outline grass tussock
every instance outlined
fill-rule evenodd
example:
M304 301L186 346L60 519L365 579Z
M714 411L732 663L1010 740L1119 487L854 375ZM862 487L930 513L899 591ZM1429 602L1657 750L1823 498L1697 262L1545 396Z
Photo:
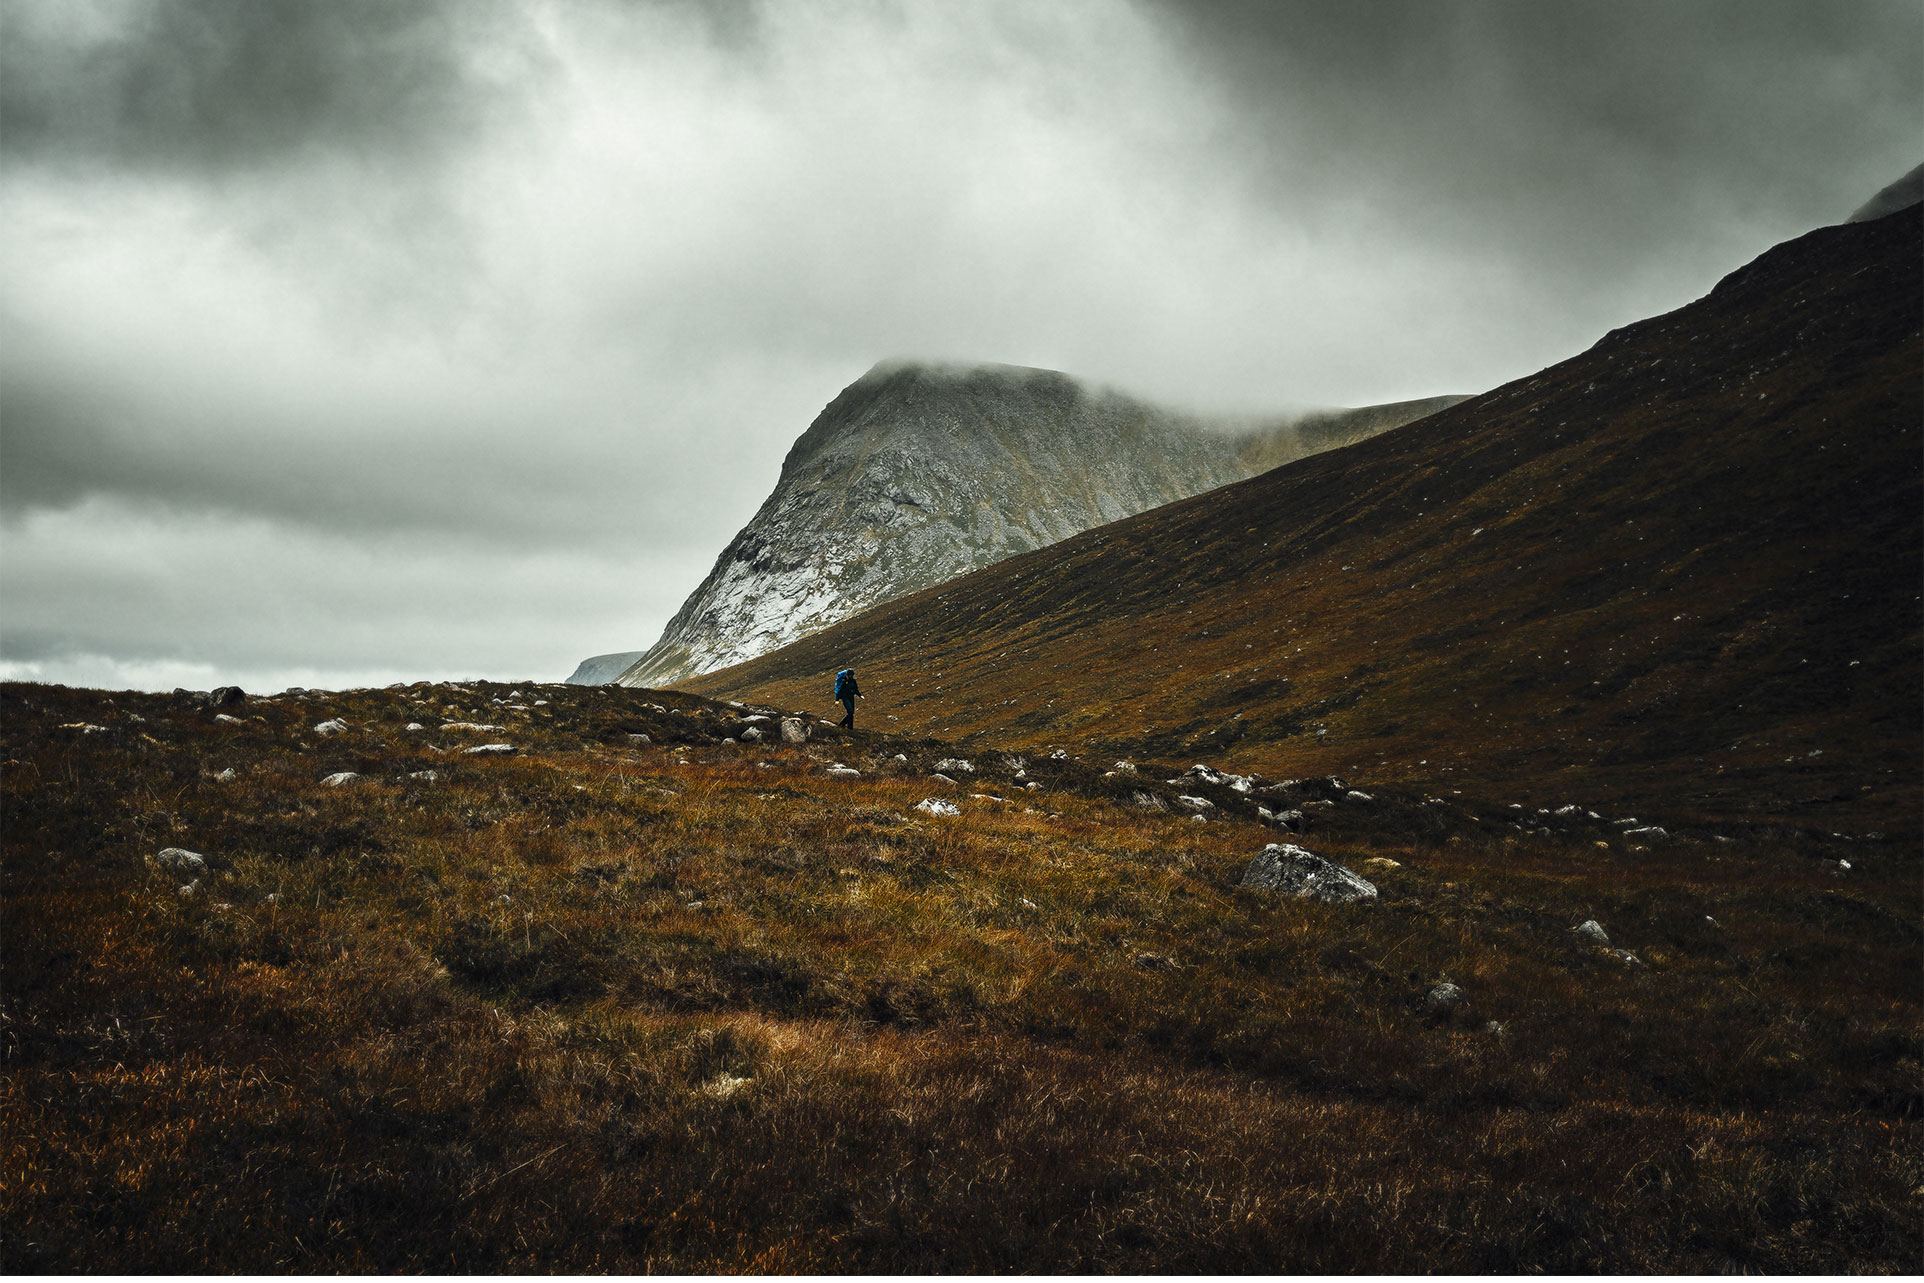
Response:
M1236 886L1251 855L1279 835L1229 789L1163 784L1174 765L1128 774L978 750L955 786L929 777L950 746L819 731L809 746L738 742L751 711L658 692L468 684L250 700L225 724L194 699L6 686L0 1204L8 1269L468 1271L1817 1271L1913 1269L1924 1222L1917 858L1909 851L1691 835L1635 840L1588 818L1518 820L1497 804L1388 790L1311 812L1304 844L1374 879L1381 899L1353 906L1282 899ZM1131 798L1211 795L1208 823ZM1635 964L1579 940L1570 928L1594 917ZM205 855L200 871L160 867L167 846ZM1447 980L1466 1000L1440 1012L1425 999ZM930 796L960 805L956 819L916 810ZM467 755L477 742L514 742L514 756Z

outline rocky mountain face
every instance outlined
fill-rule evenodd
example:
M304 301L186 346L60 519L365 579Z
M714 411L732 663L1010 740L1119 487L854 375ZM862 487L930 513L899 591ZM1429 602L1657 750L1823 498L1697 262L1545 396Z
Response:
M603 685L611 683L646 653L641 651L627 651L594 656L582 660L574 671L566 680L568 684L589 685Z
M1245 478L1294 458L1379 432L1461 400L1448 397L1236 427L1174 413L1116 393L1095 390L1055 371L996 365L964 367L890 363L875 367L836 397L792 447L773 493L727 548L655 644L618 674L604 675L613 656L586 661L570 681L616 681L625 686L661 686L753 658L877 605L1116 520Z

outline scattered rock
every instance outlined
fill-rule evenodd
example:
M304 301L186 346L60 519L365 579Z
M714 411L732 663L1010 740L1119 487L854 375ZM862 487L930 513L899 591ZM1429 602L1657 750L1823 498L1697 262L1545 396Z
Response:
M1027 790L1032 791L1039 791L1044 787L1041 783L1034 781L1029 781L1022 786Z
M1363 791L1351 789L1344 794L1345 800L1356 802L1371 802L1374 800L1372 796Z
M1307 850L1290 844L1270 844L1253 858L1242 879L1242 886L1332 902L1345 902L1377 898L1378 892L1374 885L1349 870Z
M937 772L931 774L929 778L941 781L950 785L957 785L958 781L946 775Z
M463 750L465 754L470 755L484 754L489 755L511 755L517 751L514 745L504 743L494 743L469 747Z
M1401 863L1386 857L1372 857L1362 862L1368 867L1386 870L1394 870L1402 867Z
M1466 995L1460 987L1451 982L1443 982L1430 989L1423 1000L1425 1010L1434 1014L1447 1014L1462 1005L1466 1000Z
M1626 965L1640 967L1644 965L1632 952L1619 948L1607 948L1606 952Z
M1595 919L1585 921L1572 929L1574 934L1586 941L1601 946L1608 946L1610 942L1606 932Z
M407 733L416 733L423 732L427 729L424 724L417 722L409 722L404 729Z
M1136 954L1133 960L1133 965L1146 970L1175 970L1178 966L1176 960L1169 956L1150 952Z
M831 778L846 779L859 778L861 774L859 770L847 766L838 762L828 767L826 772Z
M1137 773L1137 768L1135 764L1125 759L1115 762L1112 769L1117 772L1122 773Z
M160 868L194 871L204 869L207 857L183 848L171 847L159 851L152 859Z
M458 721L444 723L442 729L448 731L498 732L507 728L498 725Z
M315 725L313 729L318 735L327 736L343 732L349 729L348 724L338 718L321 722Z
M793 717L782 718L780 725L781 736L784 742L792 744L803 744L809 739L810 729L802 719Z
M408 778L419 780L426 782L434 782L438 780L438 773L434 770L431 769L410 773Z
M1064 761L1069 760L1070 755L1066 750L1058 748L1049 755L1051 760Z
M652 738L648 735L644 733L630 733L627 738L630 744L639 746L652 744Z
M105 733L107 728L98 724L82 723L63 724L59 729L72 729L77 730L83 735L99 733Z
M182 886L178 889L178 895L183 899L192 897L196 892L199 886L199 879L196 879L192 882Z
M340 787L362 778L358 773L350 772L338 772L325 777L320 781L324 786L335 787Z
M239 686L224 686L216 688L209 693L208 700L210 705L216 707L227 707L244 703L246 698L245 692Z
M1661 826L1653 825L1624 829L1624 836L1639 836L1648 839L1664 838L1669 836L1667 830Z
M740 739L747 742L759 742L763 737L764 733L758 726L750 725L741 732Z
M1176 800L1180 804L1194 811L1199 812L1214 809L1214 803L1202 797L1189 795L1179 795Z
M972 773L976 770L970 761L960 759L945 758L935 764L935 771L942 772Z
M1130 795L1131 803L1141 809L1151 811L1166 811L1168 807L1164 799L1158 795L1143 791L1137 791Z
M217 773L212 778L217 782L226 783L231 782L237 778L237 774L234 768L228 767Z
M242 719L225 713L215 714L214 721L218 723L236 725L244 725Z
M960 809L952 803L940 799L926 798L913 808L933 816L960 816Z

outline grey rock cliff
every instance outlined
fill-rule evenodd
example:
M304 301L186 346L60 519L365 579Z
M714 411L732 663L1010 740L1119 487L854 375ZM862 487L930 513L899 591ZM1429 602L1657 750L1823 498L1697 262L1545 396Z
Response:
M1083 385L1056 371L996 365L960 367L884 362L836 396L792 447L773 492L652 646L615 679L625 686L659 686L753 658L887 601L1100 525L1217 487L1431 413L1462 398L1441 398L1230 429Z

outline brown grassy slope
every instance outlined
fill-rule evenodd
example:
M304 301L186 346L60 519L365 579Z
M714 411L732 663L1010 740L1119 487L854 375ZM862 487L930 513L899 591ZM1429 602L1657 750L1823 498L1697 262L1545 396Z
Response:
M1075 762L1029 761L1023 792L1001 754L979 754L962 788L928 778L941 744L837 738L800 748L740 744L737 713L679 694L471 683L251 700L228 714L165 696L0 685L0 1267L15 1272L590 1272L1895 1272L1914 1268L1923 1212L1916 863L1832 842L1853 870L1782 842L1641 844L1559 816L1511 829L1508 810L1427 802L1385 788L1319 815L1306 841L1379 882L1378 902L1324 906L1236 888L1238 873L1272 832L1216 812L1208 823L1119 803L1130 784ZM1570 933L1591 916L1642 960L1630 967ZM208 857L191 882L150 862L175 844ZM1421 999L1446 977L1469 994L1466 1008L1431 1015ZM913 809L930 792L955 800L961 815L938 820ZM516 743L512 758L462 754L477 739ZM499 732L442 730L452 718L500 724Z
M1917 832L1920 721L1920 215L1915 209L1874 223L1824 228L1773 249L1679 311L1612 332L1583 355L1398 430L1077 537L880 608L758 660L687 682L690 690L827 708L828 673L845 664L861 669L870 723L944 736L1199 758L1280 775L1345 770L1439 786L1474 781L1547 806L1572 801L1830 830Z

